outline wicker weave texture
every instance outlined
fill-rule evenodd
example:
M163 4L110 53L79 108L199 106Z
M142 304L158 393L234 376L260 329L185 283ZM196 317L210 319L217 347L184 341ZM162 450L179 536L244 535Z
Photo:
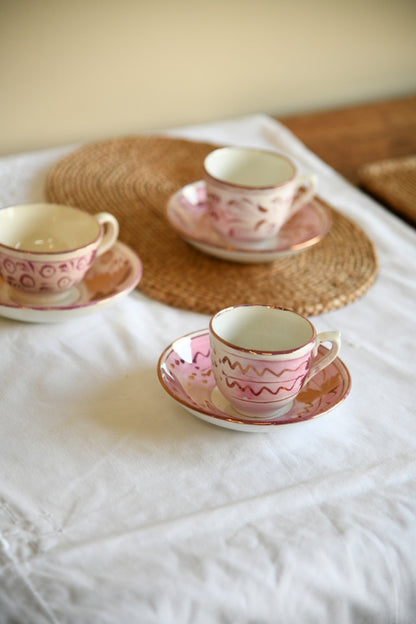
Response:
M202 253L187 244L172 230L165 216L167 202L170 196L184 185L203 178L203 159L216 145L155 136L132 136L88 144L61 160L50 170L46 184L46 193L49 201L77 206L89 212L109 211L118 218L120 225L120 239L136 251L143 263L143 277L138 287L144 294L175 307L211 314L224 307L244 303L266 303L290 308L306 315L314 315L343 307L361 297L375 281L378 268L376 252L370 240L358 226L332 208L332 230L320 243L300 253L280 258L271 263L246 265L219 260Z
M383 202L387 204L414 224L416 223L416 155L391 159L386 159L364 165L359 169L358 173L360 184L368 191Z

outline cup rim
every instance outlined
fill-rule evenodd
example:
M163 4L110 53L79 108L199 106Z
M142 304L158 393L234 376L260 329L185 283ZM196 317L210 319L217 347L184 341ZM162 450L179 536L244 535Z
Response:
M281 187L290 182L296 177L297 171L295 164L292 161L287 155L267 149L244 147L246 146L224 146L213 150L206 156L203 163L203 167L206 178L208 178L226 187L230 187L238 189L243 189L247 191L251 191L268 190ZM226 151L241 151L249 153L258 153L263 154L286 161L290 165L292 172L291 177L277 183L261 185L250 185L232 182L227 181L219 177L217 177L208 171L207 164L208 159L214 154L220 152L224 152Z
M244 353L249 353L264 356L271 356L281 354L290 354L306 348L308 345L312 345L315 341L317 334L316 328L307 317L291 309L279 306L264 304L239 304L222 309L212 316L209 322L209 330L216 339L223 344L237 351ZM294 348L287 349L267 350L242 347L223 338L214 330L213 325L215 318L222 314L238 308L251 308L265 308L287 312L289 312L299 317L308 323L312 331L312 335L310 339L297 346Z
M96 223L98 230L94 238L83 244L68 249L49 251L45 250L39 251L13 247L4 243L0 239L0 250L6 250L2 253L11 253L11 255L21 256L25 255L40 259L43 257L50 258L55 258L59 256L63 256L87 249L88 247L96 245L101 238L103 229L101 224L94 218L94 215L72 205L45 201L46 202L30 202L18 204L13 204L6 206L0 208L0 216L5 211L15 209L21 207L26 207L47 206L67 209L78 212L87 217L91 217Z

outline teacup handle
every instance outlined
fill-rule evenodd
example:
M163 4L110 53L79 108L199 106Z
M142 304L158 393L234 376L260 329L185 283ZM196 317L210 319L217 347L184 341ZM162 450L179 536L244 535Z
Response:
M119 231L119 225L117 219L111 214L107 212L101 212L94 215L94 216L98 223L104 227L104 233L99 246L97 250L97 256L100 256L113 246L116 241L118 237Z
M295 194L301 190L301 193L295 199L291 207L290 213L290 217L294 215L298 210L312 199L316 193L317 189L317 175L310 173L301 174L296 178L295 183Z
M308 383L316 374L328 366L337 356L340 350L341 344L341 336L339 331L328 331L317 334L314 350L314 358L310 367L308 374L305 379L304 384ZM318 350L319 346L326 342L331 344L331 348L324 356L317 358Z

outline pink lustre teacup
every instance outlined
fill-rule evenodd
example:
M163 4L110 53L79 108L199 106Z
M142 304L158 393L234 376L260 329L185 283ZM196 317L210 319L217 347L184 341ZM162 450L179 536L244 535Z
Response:
M219 390L236 411L251 418L261 418L276 417L285 413L290 409L295 398L303 387L310 379L334 360L340 350L340 332L330 331L317 334L313 324L305 317L291 310L265 305L242 305L224 309L212 317L209 328L213 373ZM318 347L325 342L331 343L331 348L323 355L318 353Z
M9 286L12 298L23 303L43 304L66 301L73 296L74 287L81 282L97 255L101 255L111 247L117 240L119 229L117 220L113 215L103 212L93 215L74 207L50 203L34 203L11 206L0 210L0 274Z
M217 231L232 243L258 243L276 236L283 224L303 206L312 199L316 191L317 181L315 174L298 174L294 163L286 156L270 151L237 147L224 147L213 151L204 159L204 176L206 188L208 212L213 226Z

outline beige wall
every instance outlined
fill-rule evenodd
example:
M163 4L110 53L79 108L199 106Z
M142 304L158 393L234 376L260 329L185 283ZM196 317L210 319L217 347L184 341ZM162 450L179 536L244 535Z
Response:
M210 0L0 0L0 154L8 153L211 120L259 111L281 115L397 96L416 92L416 0Z

